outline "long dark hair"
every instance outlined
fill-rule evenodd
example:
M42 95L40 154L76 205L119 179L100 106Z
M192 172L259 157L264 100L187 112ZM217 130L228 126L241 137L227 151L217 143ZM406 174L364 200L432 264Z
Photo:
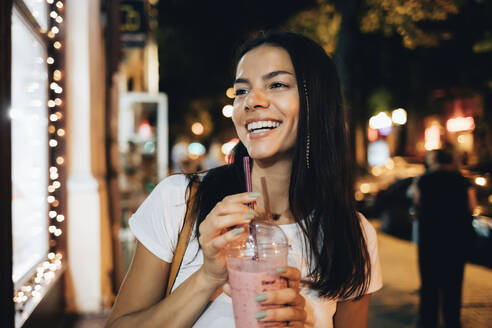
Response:
M302 35L286 32L270 32L248 42L239 51L236 63L247 52L262 45L278 46L286 50L289 54L295 70L300 100L300 107L297 139L294 149L289 190L289 202L291 211L302 230L309 247L308 260L312 282L310 287L318 291L321 296L334 298L339 297L362 296L367 289L370 278L370 261L359 217L355 209L352 171L345 109L339 79L333 61L317 43ZM207 171L199 187L196 200L197 222L196 236L199 236L198 226L218 202L228 195L245 191L242 157L249 155L244 145L240 142L234 149L234 163ZM306 145L308 134L310 139L309 169L306 162ZM309 103L309 115L306 100L306 95Z

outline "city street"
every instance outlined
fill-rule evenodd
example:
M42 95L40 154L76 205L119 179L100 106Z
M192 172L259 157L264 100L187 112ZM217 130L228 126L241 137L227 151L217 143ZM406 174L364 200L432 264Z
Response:
M382 267L384 286L381 290L373 295L370 311L369 328L406 328L415 327L417 315L419 280L417 262L417 252L416 245L408 241L402 240L380 232L378 236L380 258ZM463 328L480 328L491 327L492 317L492 270L472 264L467 264L465 271L463 298L462 318ZM372 219L371 223L378 229L378 221Z
M372 296L369 321L369 328L414 328L417 316L419 279L418 275L416 245L408 241L399 239L379 231L378 235L380 259L382 266L384 287ZM492 317L492 270L476 265L468 264L465 269L465 279L464 283L462 317L463 328L484 328L491 327ZM103 327L107 314L101 314L87 317L82 320L67 323L64 327L89 328ZM370 220L374 227L378 230L379 220Z

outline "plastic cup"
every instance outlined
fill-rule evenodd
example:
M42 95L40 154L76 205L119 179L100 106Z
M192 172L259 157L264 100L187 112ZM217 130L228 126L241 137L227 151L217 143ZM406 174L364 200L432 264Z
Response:
M256 243L254 243L251 235L245 235L245 237L228 245L226 252L229 281L231 288L233 308L236 328L250 328L261 327L258 321L255 317L256 313L263 310L278 307L274 305L263 305L254 298L259 294L271 290L281 289L287 287L287 281L279 276L277 268L283 266L287 266L288 250L288 241L283 231L275 224L255 220L256 234Z

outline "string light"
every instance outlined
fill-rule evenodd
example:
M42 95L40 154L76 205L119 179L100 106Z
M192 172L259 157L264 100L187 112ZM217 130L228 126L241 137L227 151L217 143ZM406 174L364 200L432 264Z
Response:
M64 21L62 16L59 12L64 9L64 4L63 0L46 0L49 9L50 25L46 30L44 28L41 32L51 39L53 48L48 50L56 55L46 57L46 63L51 66L48 70L52 70L49 83L51 95L57 95L48 100L47 105L51 110L63 104L63 86L60 85L63 78L63 72L57 59L58 53L53 50L62 51L63 47L62 40L57 38L62 34L62 26L60 24ZM62 268L62 254L53 251L47 254L47 259L36 267L34 275L21 287L15 291L13 299L15 303L16 310L22 312L26 303L30 300L39 300L45 293L46 289L56 276L58 271ZM65 220L63 209L60 205L59 196L57 193L63 182L59 180L60 176L58 166L65 163L64 155L59 152L64 148L58 147L56 150L56 158L49 168L49 176L51 183L48 187L48 195L46 200L49 205L48 218L51 220L48 229L50 236L50 249L56 248L57 242L57 238L63 234L62 228L59 224ZM66 131L61 122L63 118L62 107L58 107L56 112L49 114L49 120L48 131L51 136L48 143L52 150L59 146L62 138L66 135ZM43 58L39 58L41 64L44 60Z
M49 177L52 182L48 187L49 197L48 201L50 205L49 217L52 219L56 218L56 222L64 222L64 215L57 210L54 210L61 204L54 194L58 189L62 187L62 183L58 180L60 176L57 166L64 164L64 156L58 155L49 169ZM55 39L61 32L61 27L57 25L63 22L63 17L57 12L65 6L62 0L45 0L51 7L49 15L52 19L47 36L55 40L52 45L54 49L59 50L63 47L61 40ZM51 137L48 142L49 146L53 148L58 146L60 142L59 138L65 137L66 132L63 126L57 126L64 117L60 109L49 115L49 119L52 123L47 127ZM54 108L63 104L62 96L63 88L59 83L63 78L62 68L54 67L51 75L50 88L54 94L61 95L49 100L49 107ZM50 228L50 233L56 237L61 236L62 230L56 224L52 224ZM45 273L43 277L47 280L49 280L54 267L53 262L50 266L50 273ZM55 260L61 263L59 259L55 259L55 254L51 252L48 256L48 260ZM54 65L56 60L52 57L48 57L47 61L50 65Z
M35 273L31 279L15 292L13 299L16 305L16 307L22 309L24 304L31 298L36 299L41 298L41 290L51 282L55 278L56 274L62 267L62 254L50 252L47 257L47 261L45 261L36 267ZM57 230L61 235L61 230L55 228L53 234L57 235Z
M53 79L56 81L60 81L62 79L62 75L61 71L57 69L57 71L56 69L53 73Z

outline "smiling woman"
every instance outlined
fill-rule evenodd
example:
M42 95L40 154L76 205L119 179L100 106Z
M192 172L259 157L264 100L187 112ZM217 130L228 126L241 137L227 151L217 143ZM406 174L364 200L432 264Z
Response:
M238 64L236 80L234 85L236 96L234 103L233 121L236 127L236 131L246 147L250 156L256 159L268 158L275 154L279 156L285 155L289 157L297 136L297 127L299 112L299 95L293 66L287 51L280 47L262 46L252 50L242 57Z
M287 237L290 245L288 267L278 267L279 274L288 281L287 289L265 290L254 298L260 309L255 315L255 322L260 326L319 327L367 327L370 294L382 286L375 231L365 218L355 211L346 119L338 77L333 63L320 46L302 35L283 32L272 32L246 43L239 53L236 72L233 120L240 141L233 151L233 163L192 176L176 175L162 181L130 220L130 226L138 240L137 250L130 270L123 285L108 323L109 327L131 327L143 323L149 327L169 326L190 327L234 327L234 315L230 298L225 255L227 244L240 238L251 219L258 214L246 205L256 201L257 211L270 213ZM172 263L179 254L178 238L184 219L192 216L195 232L190 238L170 294L163 298ZM243 176L245 155L251 158L251 179L253 192L245 194L246 186ZM200 180L197 192L193 186Z

